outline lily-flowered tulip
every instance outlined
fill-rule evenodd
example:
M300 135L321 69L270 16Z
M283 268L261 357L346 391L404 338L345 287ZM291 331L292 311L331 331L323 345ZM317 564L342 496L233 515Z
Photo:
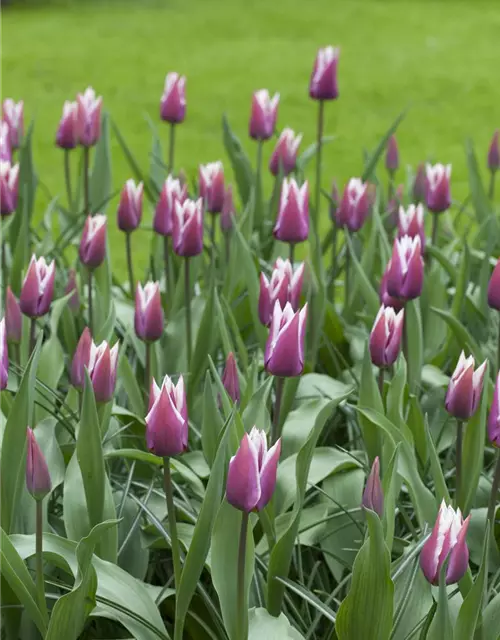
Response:
M336 99L339 95L337 83L337 68L339 55L340 51L338 47L329 46L324 48L320 48L317 53L310 81L309 90L310 97L316 100L329 100Z
M459 420L467 420L474 415L478 407L482 392L486 365L486 361L474 371L475 364L473 356L466 358L464 352L462 351L455 370L450 380L445 400L445 407L448 412Z
M228 395L235 403L239 403L240 399L240 389L238 371L236 361L233 353L231 351L227 358L222 377L222 383Z
M280 135L270 159L269 166L270 172L275 176L279 176L280 170L286 176L296 169L297 154L302 138L302 134L296 135L293 130L289 128L285 128Z
M399 354L403 329L404 319L404 311L402 308L397 314L392 307L386 307L382 306L379 311L375 320L370 336L369 346L372 363L381 368L387 368L394 364Z
M185 118L186 110L186 76L181 76L175 72L169 72L166 76L164 90L161 100L160 107L160 116L162 120L175 124L183 122Z
M70 375L72 385L78 389L83 389L85 380L85 367L88 367L93 341L89 328L86 326L80 338L73 356Z
M278 111L279 101L279 93L275 94L271 100L268 90L263 89L253 93L252 101L251 114L249 124L249 134L251 138L258 140L267 140L273 136L275 129Z
M304 347L307 313L307 304L299 311L295 312L288 301L282 310L280 303L276 300L270 327L270 331L265 350L265 367L268 372L278 377L293 377L301 374L304 366Z
M68 301L68 306L73 314L77 314L80 310L80 300L76 276L76 269L70 269L68 273L68 280L64 291L65 295L72 294Z
M229 184L225 192L223 205L221 215L220 225L223 232L226 233L230 232L233 227L233 219L235 212L232 188Z
M404 235L402 238L395 238L391 260L388 268L387 285L388 293L392 296L407 300L419 297L422 291L424 271L424 264L421 253L421 243L419 235L413 238Z
M488 418L488 437L490 441L495 447L500 448L500 372L497 376L493 397L493 401L490 410Z
M140 283L137 286L135 300L135 317L134 319L135 331L138 337L147 342L153 342L159 339L163 335L164 321L164 314L162 306L159 284L158 282L148 282L143 288Z
M172 232L174 252L178 255L186 257L191 257L200 254L203 250L203 201L200 197L197 201L187 199L182 203L176 200Z
M9 363L8 356L7 335L5 317L0 322L0 390L4 390L7 386L8 380L8 369Z
M362 498L362 506L366 509L376 512L381 519L384 512L384 499L380 477L380 464L379 459L377 456L374 461L366 483Z
M424 209L422 204L415 205L411 204L406 210L401 206L399 207L398 228L398 237L401 238L406 235L412 237L420 237L422 251L424 250L426 242L424 220Z
M336 216L337 224L341 227L346 226L350 232L358 231L363 225L370 212L371 206L371 200L368 183L363 183L360 178L351 178L345 188L343 194Z
M278 257L269 281L263 272L260 276L260 289L258 310L261 323L267 326L271 321L274 308L276 301L278 301L283 309L288 301L291 305L294 312L298 309L302 287L305 266L302 262L295 271L295 273L289 260L284 260Z
M454 510L451 506L447 506L443 500L431 535L422 549L420 557L420 565L426 579L433 585L439 584L440 572L444 564L448 561L446 572L446 584L453 584L459 581L464 575L468 567L469 553L466 541L466 536L470 518L470 514L464 522L460 509Z
M8 98L3 101L2 113L2 117L9 127L9 132L11 149L16 149L20 147L24 131L24 103L22 100L17 103L13 100Z
M20 343L22 335L22 313L18 301L8 285L6 295L5 321L6 327L6 336L8 341L14 343Z
M88 216L85 222L79 248L79 256L82 263L89 268L93 269L101 265L105 259L106 251L106 232L107 218L103 215L98 214L93 216Z
M80 338L73 358L71 372L71 381L73 386L79 389L83 389L85 380L85 368L88 369L96 400L100 402L107 402L111 400L114 394L116 384L119 343L115 344L111 349L106 341L97 346L93 341L89 330L86 326Z
M224 202L225 192L223 164L219 161L205 165L200 165L199 170L199 194L205 203L206 209L209 213L221 213Z
M450 182L451 172L451 165L446 165L438 164L434 165L426 164L426 200L428 209L434 213L441 213L447 210L451 204Z
M398 311L404 307L404 300L391 296L388 292L387 288L387 284L390 266L390 262L389 262L383 275L380 283L379 296L380 301L383 306L388 307L392 307L396 311Z
M306 180L300 188L294 178L289 179L285 178L282 185L280 199L278 217L273 231L274 235L278 240L289 243L298 243L306 240L309 233L309 188L308 183Z
M245 434L236 453L230 460L227 480L226 493L227 501L234 507L244 512L260 511L269 503L275 490L278 464L281 450L281 438L268 450L265 432L253 427L250 433Z
M399 165L399 152L396 138L393 134L388 140L385 161L386 167L389 173L394 173L398 169Z
M496 172L500 167L500 143L499 138L500 134L499 130L496 130L493 136L489 147L488 156L488 167L491 172Z
M9 126L7 122L1 121L0 124L0 162L6 162L11 163L12 157L12 151L10 141Z
M117 215L117 220L119 229L125 232L133 232L139 225L142 217L143 205L143 183L136 184L133 179L128 179L122 190Z
M79 144L85 147L89 147L95 145L99 139L101 134L101 119L102 97L96 98L96 94L92 87L88 87L84 93L77 95L78 140Z
M41 317L48 312L53 298L54 291L55 269L55 263L53 260L48 266L43 256L38 259L33 254L22 287L20 298L20 307L23 314L31 318Z
M56 145L61 148L67 150L75 148L78 143L79 126L78 113L78 103L76 102L65 101L63 107L63 111L56 135Z
M14 212L17 206L18 196L19 168L19 163L13 166L8 162L0 161L0 211L2 216L7 216Z
M26 473L26 485L28 492L32 495L35 500L41 500L50 493L52 486L51 479L47 463L45 457L38 444L33 431L30 427L27 427L27 450Z
M173 219L175 208L175 202L178 201L182 204L187 199L187 186L181 184L181 182L169 175L163 185L159 200L156 206L153 223L153 227L156 233L163 236L172 236Z
M500 258L496 264L488 284L487 296L488 300L488 304L490 307L500 311Z
M178 455L182 453L187 449L188 441L188 421L186 396L183 378L181 375L175 386L171 379L166 375L160 388L153 379L151 387L150 408L145 420L146 424L146 440L148 449L158 456L167 457Z

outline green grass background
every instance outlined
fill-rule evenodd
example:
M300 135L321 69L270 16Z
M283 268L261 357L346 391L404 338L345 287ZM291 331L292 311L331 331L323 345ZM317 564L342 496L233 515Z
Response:
M281 93L279 127L289 126L304 134L303 149L314 140L316 108L308 97L308 81L317 46L332 43L341 46L339 69L340 99L326 107L326 133L338 136L325 152L324 187L335 176L340 184L361 172L363 148L373 148L403 107L411 108L398 133L402 162L413 165L427 158L453 164L453 194L459 198L467 193L464 140L473 136L482 163L494 128L500 126L500 45L500 2L413 1L251 0L174 0L163 2L125 2L27 3L14 0L3 11L3 95L25 100L27 117L36 119L35 161L41 179L52 193L63 193L62 153L53 144L63 102L90 84L104 97L104 104L144 168L148 166L151 135L144 116L147 112L158 122L159 101L166 72L173 69L187 75L187 120L178 130L177 163L192 174L200 162L225 159L220 126L221 113L226 110L232 126L252 155L256 146L246 137L251 91L265 87ZM125 158L113 139L113 185L118 189L130 174ZM113 219L110 224L114 266L124 265L122 240ZM46 206L47 198L41 191L37 204L38 212ZM159 122L166 146L167 129ZM113 218L116 204L107 210ZM137 241L136 250L148 246ZM267 144L266 160L272 150Z

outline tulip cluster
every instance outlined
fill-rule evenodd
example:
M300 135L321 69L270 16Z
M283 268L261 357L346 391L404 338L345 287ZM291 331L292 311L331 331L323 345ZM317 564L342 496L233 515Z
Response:
M181 185L180 181L169 175L163 185L158 202L156 206L153 223L153 227L156 233L163 236L171 236L173 228L173 221L175 210L175 205L177 201L182 205L187 198L187 189L185 185Z
M96 97L96 94L92 87L88 87L83 94L78 93L75 102L66 101L63 106L63 111L56 136L56 145L63 149L68 150L80 145L87 148L95 145L99 139L101 134L101 121L102 97Z

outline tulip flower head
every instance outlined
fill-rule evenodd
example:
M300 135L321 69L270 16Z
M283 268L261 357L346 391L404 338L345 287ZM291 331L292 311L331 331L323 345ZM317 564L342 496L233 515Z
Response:
M75 269L70 269L68 275L68 280L64 291L65 295L72 294L68 301L68 306L73 314L77 314L80 310L80 300L77 281L76 277L76 273Z
M500 134L499 130L496 130L492 138L489 149L488 154L488 167L491 172L496 172L500 167L500 145L499 138Z
M273 232L275 237L280 241L295 244L306 240L309 233L309 190L308 181L305 181L300 188L294 178L289 179L285 178L282 184L280 199L278 217Z
M78 111L78 103L76 102L65 101L63 107L63 111L56 135L56 145L61 148L67 150L75 148L78 143L79 128Z
M362 227L370 212L371 206L371 197L368 187L368 183L364 183L360 178L351 178L345 188L336 216L338 226L343 227L347 227L349 231L353 232L357 231Z
M301 374L304 366L304 346L307 312L307 304L299 311L295 312L288 301L282 310L280 303L276 301L271 322L269 335L265 351L265 367L268 372L278 377L293 377Z
M392 307L386 307L382 306L379 311L376 318L370 336L369 346L372 363L381 368L387 368L394 364L399 354L403 329L404 319L404 311L402 308L397 314Z
M24 103L21 99L17 104L12 98L8 98L3 101L2 116L3 121L7 123L9 128L9 132L11 149L16 149L20 147L24 131Z
M489 281L487 293L488 305L492 308L500 311L500 258L496 264L492 273L491 277Z
M210 213L220 213L223 207L225 194L224 177L223 167L222 162L218 161L204 165L200 165L199 170L199 195L205 201L206 210Z
M8 370L9 362L8 357L7 334L5 317L0 322L0 391L6 389L8 381Z
M285 128L280 135L270 159L269 167L270 171L274 176L278 176L282 170L284 177L296 169L297 154L302 138L302 134L296 135L293 130L289 128Z
M156 207L153 223L153 227L156 233L163 236L168 236L172 235L173 219L175 208L175 202L178 201L183 204L187 197L187 189L186 185L182 185L180 181L169 175L163 185L159 200Z
M495 447L500 448L500 374L498 372L494 392L492 406L491 406L488 418L488 437L490 441Z
M424 266L423 259L421 253L421 243L419 235L413 238L406 235L401 238L395 238L391 260L388 267L387 284L388 293L392 296L407 300L416 298L420 296L423 284Z
M200 254L203 250L203 200L200 198L195 201L187 199L182 203L175 201L175 211L173 221L172 233L174 250L177 255L187 257L191 257Z
M235 403L239 403L240 399L240 389L238 371L236 361L233 353L231 351L227 358L222 377L222 383L228 395Z
M227 479L226 492L227 501L235 508L247 513L262 510L270 501L274 492L276 484L277 468L281 450L281 438L268 450L265 432L253 427L250 433L245 434L236 453L230 460Z
M224 233L229 233L233 227L233 220L235 213L232 188L229 184L225 192L223 205L221 214L221 218L220 222L221 228Z
M467 358L462 350L455 370L450 380L445 400L445 407L448 412L459 420L467 420L474 415L478 407L481 397L486 366L486 360L475 371L474 368L475 363L472 355Z
M181 76L175 72L169 72L166 76L164 90L161 100L160 107L160 115L161 119L172 124L178 124L184 121L186 113L186 76Z
M93 269L101 265L105 259L106 251L106 232L107 218L103 215L98 214L93 216L88 216L85 222L79 249L79 256L82 263L89 268Z
M21 342L22 334L22 313L18 301L8 285L6 295L5 320L7 342L8 341L17 344Z
M271 100L268 89L263 89L253 93L252 101L251 114L249 124L249 134L251 138L258 140L267 140L273 136L275 129L278 111L279 101L279 93L275 94Z
M135 300L135 332L140 339L147 342L153 342L159 339L163 335L164 319L164 314L161 302L160 288L158 282L148 282L144 287L139 283L137 286Z
M99 139L101 134L101 119L102 97L96 98L96 94L92 87L88 87L84 93L77 95L77 122L78 140L79 144L85 147L89 147L95 145Z
M443 500L431 535L422 549L420 557L420 565L426 579L433 585L438 585L441 570L444 564L448 561L446 572L446 584L453 584L459 581L464 575L468 567L469 553L466 541L466 536L470 519L470 514L464 522L460 509L454 510L451 506L447 506Z
M53 261L48 265L43 256L38 259L33 254L22 287L20 298L20 307L23 314L31 318L41 317L48 312L53 298L54 291L55 269L55 262Z
M28 491L36 501L41 500L50 493L52 486L49 470L43 452L38 444L32 429L28 426L27 431L27 449L26 472L26 486Z
M80 390L84 389L85 377L85 368L87 368L93 386L95 397L98 402L107 402L111 400L114 394L116 384L119 344L115 344L111 349L105 340L97 347L92 338L89 330L86 326L80 338L73 358L71 370L71 381L73 386Z
M398 311L404 307L404 300L391 296L388 292L387 288L387 284L390 266L390 262L389 262L383 275L381 279L379 293L379 298L382 305L386 307L392 307L396 311Z
M9 126L7 122L3 121L0 121L0 162L6 162L11 163L12 159L12 152L10 140Z
M410 204L406 211L402 206L399 207L398 228L398 237L401 238L406 235L412 238L416 237L420 237L422 251L424 250L426 242L424 220L424 209L422 204L414 205L415 204Z
M394 174L397 170L399 166L399 152L396 138L393 134L388 140L385 160L386 168L390 174Z
M263 272L260 276L259 315L260 322L267 326L271 323L272 315L276 301L278 301L283 309L288 301L291 305L294 312L298 309L303 281L305 265L301 263L294 273L290 260L285 260L278 258L275 265L269 281Z
M315 100L332 100L337 98L339 94L337 83L337 68L339 55L340 51L338 47L329 46L324 48L320 48L317 53L310 81L309 90L310 97Z
M17 206L18 198L19 164L12 166L10 162L0 161L0 212L2 217L7 216L13 213Z
M377 456L373 463L362 497L362 506L366 509L376 512L381 519L384 512L384 499L380 477L380 464L379 459Z
M178 455L184 452L188 445L188 425L187 404L183 377L180 376L176 386L170 378L166 375L160 388L153 379L151 387L150 408L145 420L146 424L146 440L148 449L158 456L167 457Z
M143 183L136 184L133 179L128 179L122 190L117 214L118 228L125 232L133 232L139 225L142 217L143 205Z
M434 165L426 164L426 196L427 206L430 211L434 213L441 213L447 210L451 204L450 182L451 172L451 165L446 165L438 164Z

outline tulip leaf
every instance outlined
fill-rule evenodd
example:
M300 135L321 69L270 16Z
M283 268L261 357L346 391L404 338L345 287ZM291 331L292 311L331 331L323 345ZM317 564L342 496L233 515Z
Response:
M19 237L15 244L13 259L9 275L9 283L14 293L19 296L21 292L23 279L23 271L28 264L30 259L29 252L29 221L27 212L23 212L23 216L19 216L20 222ZM28 200L24 199L26 205Z
M500 593L498 593L487 605L483 612L481 629L482 633L482 640L498 640L498 630L500 627Z
M240 198L244 206L248 202L254 181L254 173L250 161L244 151L241 143L230 127L229 122L225 113L222 118L223 138L223 142L231 163Z
M421 373L423 365L423 333L419 299L407 301L405 307L404 330L406 333L407 349L408 365L408 383L411 393L417 393L420 387L421 379Z
M451 312L432 307L430 310L445 320L455 335L459 344L464 348L469 349L473 356L476 362L481 362L482 358L481 348L470 333L457 318L451 314ZM433 360L432 364L436 364ZM439 362L438 364L435 366L439 366Z
M431 431L429 427L427 416L425 418L425 427L427 443L427 449L429 456L430 470L434 483L436 498L436 503L440 504L442 500L445 500L448 505L451 502L449 493L441 466L438 454L435 447Z
M248 640L285 640L303 640L303 636L293 627L282 612L278 618L271 616L265 608L252 608L249 612L248 620L249 624Z
M215 321L216 311L216 305L215 301L217 294L215 284L213 281L209 289L207 298L194 344L192 360L188 369L190 376L188 382L188 395L191 397L204 373L206 365L207 355L213 352L219 339L219 328Z
M143 394L139 385L138 379L133 370L129 360L126 355L126 348L128 340L128 336L124 342L119 356L118 367L119 379L124 388L131 410L138 416L145 416L146 408Z
M318 143L315 141L308 146L297 158L296 164L298 168L303 172L309 163L317 154ZM326 144L334 141L337 136L333 135L328 135L321 138L321 142L323 149Z
M349 234L345 234L345 239L350 256L351 262L354 268L354 271L357 277L356 282L365 301L368 309L368 312L374 319L380 307L379 297L364 270L355 253L354 246Z
M201 434L202 447L205 458L211 468L213 466L217 450L217 443L220 432L223 426L223 421L217 405L217 397L212 384L210 373L207 371L205 377L205 381L203 397L203 418Z
M446 562L441 569L439 580L439 593L436 611L428 632L426 636L427 640L453 640L453 630L449 607L448 596L446 584Z
M482 181L479 169L477 158L472 140L468 139L466 142L466 153L470 193L477 220L479 224L488 219L493 210L492 205L489 199ZM490 229L490 235L496 238L498 237L498 225L496 217L491 218L492 225Z
M362 367L359 394L359 405L365 407L369 407L380 413L384 412L383 402L373 373L373 366L371 360L368 343L365 348L365 352ZM364 443L371 464L377 455L380 455L381 450L380 445L380 435L376 426L373 425L362 413L359 419Z
M398 116L392 124L371 155L366 163L362 176L362 182L372 181L378 161L386 149L388 140L396 131L399 125L406 115L407 109L404 109Z
M94 162L89 181L89 191L90 209L92 213L105 213L106 208L111 192L112 185L111 164L111 156L109 126L109 115L105 112L102 117L101 132L100 136L95 148Z
M273 382L273 377L269 377L261 385L254 394L243 412L242 417L246 433L250 431L255 425L259 430L269 431L271 422L268 409L267 407Z

